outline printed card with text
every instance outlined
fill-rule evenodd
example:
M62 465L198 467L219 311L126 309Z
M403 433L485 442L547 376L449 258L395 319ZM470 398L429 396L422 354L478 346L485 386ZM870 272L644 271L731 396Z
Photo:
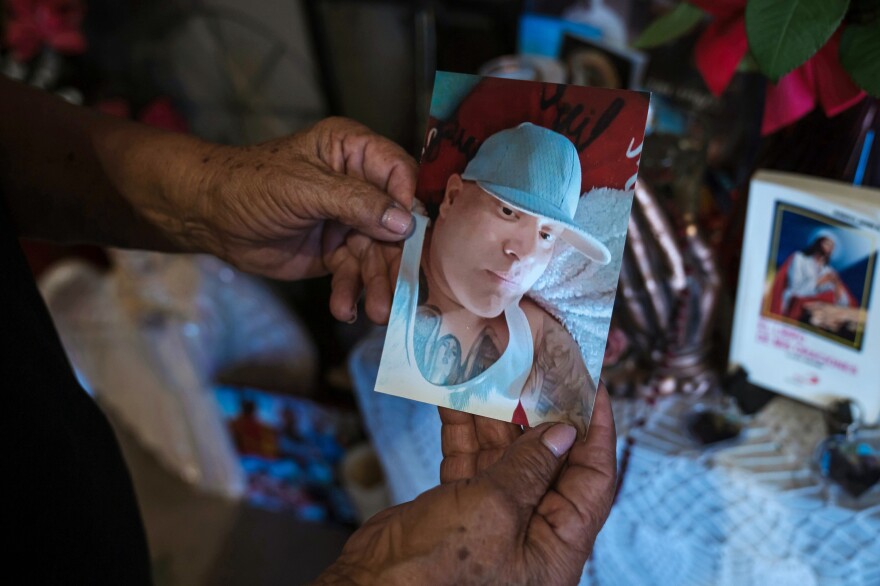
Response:
M416 230L405 242L375 390L531 427L546 421L568 421L584 433L589 421L606 343L645 129L650 95L644 93L437 72L418 180Z
M872 299L878 286L877 253L880 242L880 193L876 189L858 188L843 183L778 172L761 171L752 179L730 355L731 362L741 365L755 384L818 406L829 406L833 401L845 398L858 403L859 413L868 423L880 420L880 331L877 303Z

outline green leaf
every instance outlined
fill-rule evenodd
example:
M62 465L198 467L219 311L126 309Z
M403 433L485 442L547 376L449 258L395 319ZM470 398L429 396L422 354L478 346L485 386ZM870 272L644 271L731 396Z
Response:
M647 49L667 43L686 34L696 26L705 15L702 10L686 2L681 2L678 6L650 24L635 42L634 46L639 49Z
M849 4L849 0L749 0L745 12L745 23L750 48L762 72L774 82L806 61L825 44L841 23Z
M876 21L870 24L860 25L848 25L842 34L840 48L840 57L841 63L856 84L873 97L880 97L880 21Z

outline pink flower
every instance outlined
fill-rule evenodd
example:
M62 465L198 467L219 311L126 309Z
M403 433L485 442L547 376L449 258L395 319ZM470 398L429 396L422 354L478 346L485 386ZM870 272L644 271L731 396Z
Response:
M60 53L75 55L85 51L87 43L80 29L85 9L84 4L79 0L9 0L8 19L5 38L6 45L11 48L14 58L25 63L41 51L44 46L48 46Z
M762 126L762 134L766 135L798 120L813 110L819 102L827 117L833 117L860 102L867 95L852 80L839 63L840 28L828 42L804 64L780 79L778 84L768 84Z
M802 65L780 79L777 84L768 84L762 124L762 134L767 135L797 121L815 108L818 102L828 117L835 116L862 100L867 94L852 81L839 62L840 28L825 45ZM692 4L715 17L698 39L695 50L696 65L709 89L715 96L720 96L729 84L748 49L745 22L746 0L687 0Z

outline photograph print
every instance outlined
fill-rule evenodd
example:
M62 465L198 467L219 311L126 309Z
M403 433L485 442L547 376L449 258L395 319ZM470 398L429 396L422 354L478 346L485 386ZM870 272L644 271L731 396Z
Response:
M876 243L874 237L865 231L832 218L785 203L779 202L776 207L774 226L762 311L764 316L796 326L806 331L855 350L860 350L865 331L867 311L870 302L872 277L876 261Z
M568 422L584 433L589 422L608 331L644 133L649 95L635 92L493 78L437 72L416 194L423 213L416 213L416 231L405 241L376 386L379 391L531 427L547 420Z

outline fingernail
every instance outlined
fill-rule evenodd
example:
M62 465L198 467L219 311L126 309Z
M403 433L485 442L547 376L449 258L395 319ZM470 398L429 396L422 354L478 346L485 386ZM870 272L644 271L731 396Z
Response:
M356 322L358 313L357 314L357 309L355 306L351 311L351 316L349 320L347 320L348 325L349 324L353 324Z
M381 220L381 224L387 229L401 235L408 235L413 220L411 214L402 209L391 206L385 212Z
M552 427L542 435L541 439L542 443L552 451L557 458L560 457L568 451L574 443L577 433L575 428L566 424L557 424Z

